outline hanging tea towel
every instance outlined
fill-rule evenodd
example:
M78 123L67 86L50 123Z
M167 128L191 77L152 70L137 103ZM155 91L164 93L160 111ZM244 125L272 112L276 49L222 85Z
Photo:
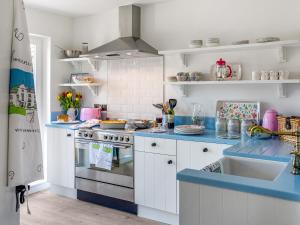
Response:
M96 167L108 170L111 170L112 168L113 149L113 146L108 144L96 143L90 143L90 163L95 164Z
M8 186L12 187L23 186L28 192L28 184L35 181L43 179L43 173L42 150L40 129L37 109L33 71L29 37L24 4L22 0L14 0L14 15L11 58L10 80L9 89L9 107L8 111L9 115L8 148ZM16 188L16 191L22 188Z

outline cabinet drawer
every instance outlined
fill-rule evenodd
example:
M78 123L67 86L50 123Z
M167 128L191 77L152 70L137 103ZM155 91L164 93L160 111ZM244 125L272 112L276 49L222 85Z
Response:
M165 139L157 138L145 138L144 142L145 146L145 152L160 154L167 155L171 155L176 156L176 140Z
M223 152L220 148L220 145L208 143L204 143L198 142L200 143L192 143L191 146L191 168L196 169L201 169L206 166L218 160L223 156Z

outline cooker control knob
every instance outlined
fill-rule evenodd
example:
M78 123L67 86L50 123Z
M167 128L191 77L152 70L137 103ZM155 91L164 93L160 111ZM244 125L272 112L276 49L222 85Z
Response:
M120 137L119 139L120 141L124 141L124 137Z
M109 136L109 140L112 140L114 138L111 136Z
M116 141L118 141L119 137L118 139L118 136L115 136L114 139Z
M125 142L129 142L130 141L129 137L125 137Z
M88 133L86 133L85 132L84 137L88 137Z
M89 136L91 139L93 137L93 133L90 133Z
M104 140L107 140L109 138L105 135L103 136Z

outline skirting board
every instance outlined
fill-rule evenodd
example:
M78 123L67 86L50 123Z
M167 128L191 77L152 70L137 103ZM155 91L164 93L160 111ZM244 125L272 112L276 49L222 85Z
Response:
M157 221L168 224L173 225L179 225L179 215L162 211L160 210L155 209L139 205L138 206L138 216L141 217Z
M56 185L51 184L49 190L49 191L61 196L68 197L68 198L77 199L77 190L75 189L68 188Z
M29 192L29 194L33 194L38 192L48 190L50 186L50 184L46 182L42 182L38 184L36 184L31 186L31 188Z

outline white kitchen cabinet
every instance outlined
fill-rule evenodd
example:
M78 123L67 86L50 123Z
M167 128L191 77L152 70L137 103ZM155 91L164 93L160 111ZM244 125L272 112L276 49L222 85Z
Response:
M200 142L182 141L177 141L177 171L180 171L187 168L194 169L201 169L206 166L216 161L222 157L223 155L223 150L228 147L230 146L228 145L209 143Z
M57 128L47 128L47 167L48 183L63 187L70 188L74 189L75 166L74 145L74 131L65 129Z
M176 168L176 142L175 140L158 139L148 138L143 138L143 140L139 137L137 140L135 151L135 202L140 205L172 213L176 213L177 208L176 201L177 203ZM144 149L141 148L141 143L144 143ZM155 142L155 146L151 145ZM162 142L166 140L166 143ZM169 153L169 155L164 153Z

